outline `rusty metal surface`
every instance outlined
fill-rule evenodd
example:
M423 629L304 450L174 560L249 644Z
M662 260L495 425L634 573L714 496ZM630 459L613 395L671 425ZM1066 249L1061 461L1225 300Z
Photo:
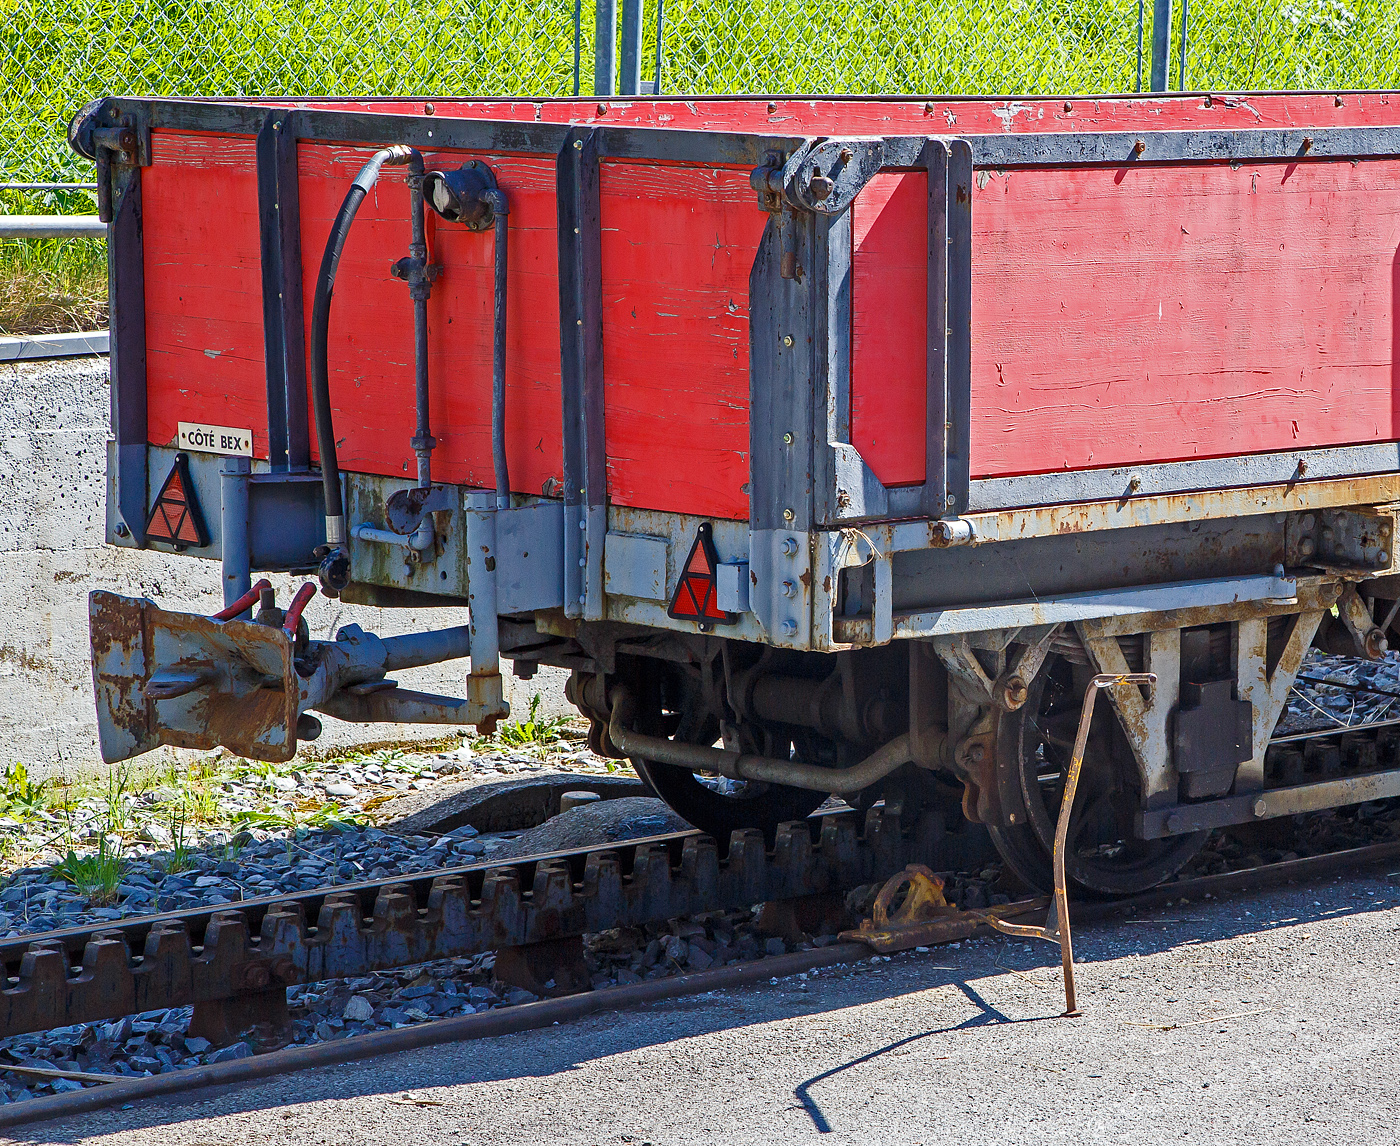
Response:
M210 618L162 610L148 600L127 598L102 590L91 592L89 604L93 678L102 755L108 763L128 758L164 744L205 750L222 745L239 755L271 761L289 760L296 751L295 727L299 709L299 692L292 660L292 643L280 629L241 621L218 622Z
M504 865L484 863L397 880L330 888L239 905L125 920L105 926L46 933L0 942L0 958L9 977L0 995L0 1037L155 1009L248 998L285 985L335 978L699 913L841 890L886 878L916 857L914 840L902 832L898 816L874 809L859 832L856 813L839 813L781 826L773 852L766 852L761 831L735 831L723 859L714 840L697 832L677 833L615 847L532 857Z
M971 528L971 545L1001 541L1282 512L1303 512L1325 508L1377 506L1400 499L1400 474L1390 474L1145 496L1130 495L1105 500L968 514L959 519ZM948 546L948 531L937 520L867 524L862 527L883 553Z

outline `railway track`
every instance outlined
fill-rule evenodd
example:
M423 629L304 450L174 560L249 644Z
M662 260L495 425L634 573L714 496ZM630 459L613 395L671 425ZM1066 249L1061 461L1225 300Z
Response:
M809 902L886 879L927 856L928 828L877 806L862 817L850 808L783 824L771 850L757 830L734 832L726 851L697 830L673 833L607 846L499 860L271 897L35 934L0 941L6 984L0 992L0 1038L170 1008L193 1007L189 1033L223 1046L253 1031L252 1045L271 1051L248 1062L200 1066L0 1108L0 1126L37 1116L60 1100L102 1102L96 1094L151 1093L197 1085L235 1066L247 1077L433 1042L496 1034L616 1006L741 983L862 957L871 947L844 943L621 987L591 990L583 960L583 935L764 904ZM289 1025L287 987L493 952L496 978L560 997L284 1051ZM1136 896L1074 904L1075 924L1175 900L1308 879L1400 858L1400 841L1394 840L1175 880ZM1376 760L1376 752L1357 751L1358 727L1312 730L1308 758L1326 761L1331 772ZM981 904L921 928L919 943L951 942L985 929ZM997 907L1000 918L1014 920L1044 906L1044 900L1022 900ZM1384 758L1395 754L1395 734L1387 723L1370 729ZM1279 744L1300 752L1291 736ZM1345 752L1328 746L1343 736Z
M625 1009L674 998L732 988L869 958L873 949L861 942L841 942L821 948L758 959L704 971L555 998L341 1040L291 1048L237 1060L134 1079L116 1079L87 1089L0 1106L0 1127L11 1127L209 1086L234 1084L438 1044L507 1035L573 1021L594 1013ZM1129 898L1074 903L1073 915L1077 926L1117 914L1138 913L1167 904L1310 881L1345 872L1356 872L1400 860L1400 840L1180 880ZM935 932L926 930L922 941L930 945L955 942L990 932L983 910L968 910L938 921ZM1045 899L1033 898L1006 905L997 912L1005 920L1025 918L1044 911Z

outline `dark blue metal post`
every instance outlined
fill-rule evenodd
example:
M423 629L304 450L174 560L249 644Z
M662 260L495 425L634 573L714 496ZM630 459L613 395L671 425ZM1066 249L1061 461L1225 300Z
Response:
M1171 48L1172 0L1154 0L1153 17L1153 39L1150 87L1152 91L1167 91L1169 60Z
M617 46L616 42L617 24L617 0L596 0L595 13L595 51L594 92L598 97L610 98L616 91L615 81Z
M623 0L622 15L621 68L618 87L619 94L635 96L640 93L643 14L643 0Z

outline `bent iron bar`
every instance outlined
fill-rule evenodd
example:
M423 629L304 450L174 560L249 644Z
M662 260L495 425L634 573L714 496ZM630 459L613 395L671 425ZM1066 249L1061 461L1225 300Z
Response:
M53 932L0 942L7 978L0 996L0 1037L153 1010L194 1004L193 1030L236 1035L241 1016L286 1023L285 986L573 937L613 928L847 889L887 878L919 855L918 837L902 833L899 815L873 808L858 835L855 812L838 813L782 825L770 854L759 830L735 831L723 859L715 840L695 831L642 839L622 847L555 853L507 863L482 863L395 880L332 887L229 907L133 918L110 925Z

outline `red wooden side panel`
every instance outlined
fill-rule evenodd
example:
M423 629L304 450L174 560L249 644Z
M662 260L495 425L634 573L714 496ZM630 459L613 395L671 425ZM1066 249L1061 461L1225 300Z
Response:
M736 519L748 516L749 275L768 215L757 208L746 170L608 162L601 169L602 278L606 406L605 415L610 498L615 504Z
M974 476L1008 475L1358 443L1398 438L1396 358L1400 284L1400 161L1191 166L1169 168L1042 170L979 174L974 196L971 456ZM922 177L903 176L876 221L866 220L866 247L858 251L854 311L854 434L875 471L888 483L923 480L922 439L905 441L890 427L924 419L923 377L890 373L884 364L916 359L924 345L926 321L917 292L882 289L862 260L888 257L892 240L871 246L887 215L911 247L922 246L927 227L912 203L923 196Z
M415 421L412 308L405 284L390 277L390 263L406 254L410 235L409 196L401 168L386 168L357 216L338 268L329 339L330 385L342 469L398 476L415 472L410 444ZM540 493L544 481L562 474L555 172L553 158L427 153L426 166L457 166L473 156L491 164L510 203L507 341L507 449L513 490ZM429 363L432 431L438 442L432 458L434 479L489 488L493 482L490 434L494 236L443 222L428 212L430 260L445 267L429 299ZM351 180L373 149L302 143L299 148L303 264L308 350L315 279L330 226Z
M853 259L852 274L851 434L853 444L886 486L923 483L926 447L927 293L927 178L924 173L892 174L877 175L852 204Z
M174 445L179 420L253 429L256 456L268 457L256 166L253 140L191 133L157 132L152 134L152 165L142 170L143 230L147 353L148 441L161 445Z

